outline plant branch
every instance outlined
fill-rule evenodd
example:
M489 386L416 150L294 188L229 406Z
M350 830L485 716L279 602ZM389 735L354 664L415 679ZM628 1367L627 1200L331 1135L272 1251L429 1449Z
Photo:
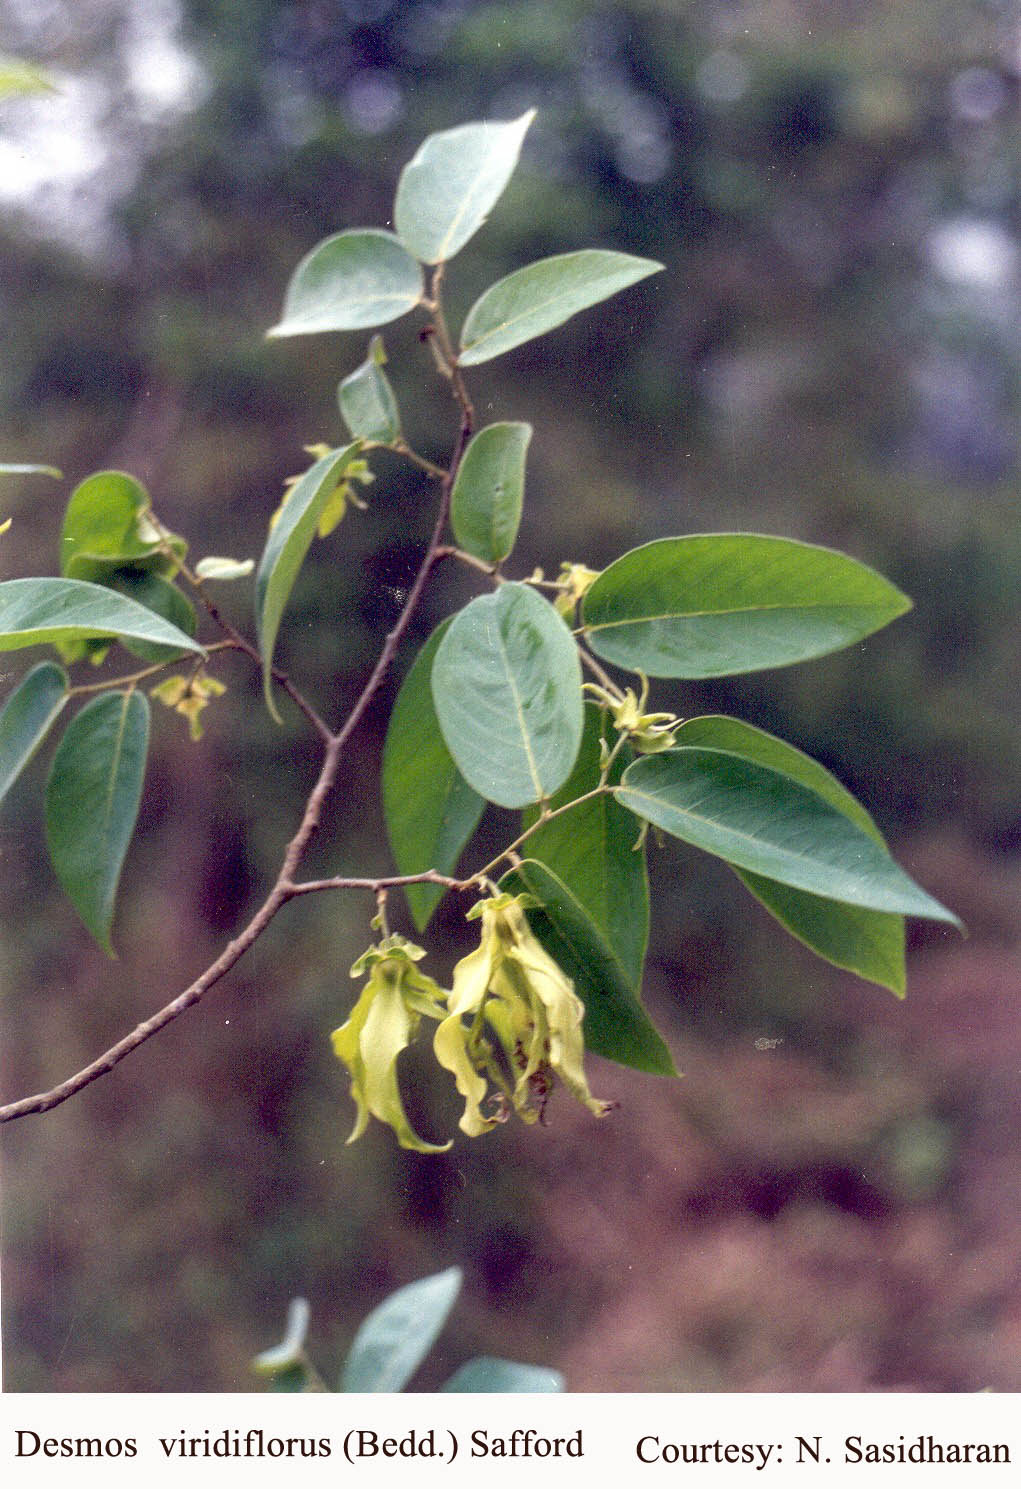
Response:
M283 674L274 669L272 674L324 739L324 754L318 777L305 805L299 827L287 846L280 870L265 900L242 931L188 988L83 1069L49 1090L0 1106L0 1123L53 1109L113 1069L119 1062L197 1002L233 968L289 899L321 887L348 887L310 881L304 886L294 883L295 874L320 823L323 806L335 782L342 752L380 687L414 615L426 583L438 559L442 536L448 519L451 489L458 465L471 434L471 403L463 402L461 425L448 470L444 475L435 523L425 552L395 627L389 632L370 675L345 721L334 733ZM258 650L221 616L215 604L205 595L201 581L191 579L212 620L223 630L231 643L261 667ZM375 890L408 881L399 878L389 881L356 881L350 887L370 887ZM418 882L445 882L426 875ZM445 881L457 888L456 881Z

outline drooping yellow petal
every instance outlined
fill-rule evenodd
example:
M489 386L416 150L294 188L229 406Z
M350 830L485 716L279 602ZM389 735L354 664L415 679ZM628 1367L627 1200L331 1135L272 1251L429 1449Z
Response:
M497 1117L486 1118L479 1107L486 1096L488 1088L486 1079L480 1074L468 1053L467 1044L470 1032L463 1024L460 1015L453 1014L438 1025L434 1038L434 1051L439 1064L453 1074L458 1092L465 1100L465 1110L459 1122L459 1128L469 1136L478 1136L490 1130L496 1123Z
M402 1147L432 1153L445 1151L452 1144L429 1144L415 1133L404 1111L397 1080L396 1058L411 1042L419 1021L419 1015L408 1010L401 995L400 978L387 963L381 963L369 981L377 986L361 1035L360 1044L365 1071L365 1098L370 1112L393 1129Z

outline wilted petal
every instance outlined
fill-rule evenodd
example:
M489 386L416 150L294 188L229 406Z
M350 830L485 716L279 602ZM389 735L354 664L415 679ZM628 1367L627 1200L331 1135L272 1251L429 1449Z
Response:
M459 1122L460 1129L470 1136L479 1136L491 1129L497 1121L497 1117L487 1118L482 1113L480 1107L487 1094L487 1081L479 1072L468 1053L467 1044L470 1032L463 1024L459 1015L452 1015L439 1024L434 1037L434 1049L438 1063L453 1074L458 1092L465 1098L465 1110Z

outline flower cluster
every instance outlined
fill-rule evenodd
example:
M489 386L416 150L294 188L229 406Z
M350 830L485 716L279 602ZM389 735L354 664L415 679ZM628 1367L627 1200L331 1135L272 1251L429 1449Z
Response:
M599 1117L613 1105L592 1096L584 1073L583 1006L567 976L537 941L524 914L530 899L504 893L478 903L468 915L482 920L481 945L456 964L452 988L446 992L415 966L425 953L400 936L391 936L364 954L351 970L354 977L369 969L369 978L348 1021L332 1035L334 1051L349 1069L358 1115L349 1142L363 1133L370 1113L392 1127L401 1145L425 1152L442 1151L451 1144L433 1145L417 1137L404 1112L397 1083L396 1060L415 1035L423 1015L438 1021L433 1046L439 1064L452 1073L466 1107L458 1125L468 1136L479 1136L515 1112L527 1122L541 1121L551 1089L558 1078L572 1095Z

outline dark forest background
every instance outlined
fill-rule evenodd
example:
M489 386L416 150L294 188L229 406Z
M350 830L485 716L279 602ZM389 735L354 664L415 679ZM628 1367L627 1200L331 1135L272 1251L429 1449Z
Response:
M332 1376L358 1319L392 1287L457 1261L467 1290L421 1387L430 1388L466 1355L485 1351L558 1366L575 1390L1021 1390L1021 1086L1018 672L1019 81L1021 38L1015 6L990 0L633 0L633 4L447 0L0 0L0 48L45 65L59 91L0 103L0 459L54 462L66 483L4 483L3 576L52 571L65 494L92 469L121 466L148 484L162 518L203 552L258 556L284 479L304 467L303 444L342 440L335 385L364 355L359 335L265 342L295 262L327 232L386 222L399 169L428 131L539 107L518 174L488 225L450 270L454 321L493 278L541 255L593 245L657 257L668 270L472 377L479 415L533 423L526 522L514 572L567 559L599 566L627 547L662 534L741 528L832 544L877 567L915 598L915 611L856 650L790 670L653 692L682 713L721 708L781 734L822 760L867 804L905 866L968 923L969 937L912 923L907 1003L833 970L790 941L722 866L673 845L654 852L654 927L646 997L686 1077L673 1083L591 1061L592 1087L622 1108L603 1124L559 1101L547 1129L503 1130L437 1158L402 1152L382 1127L345 1148L353 1110L327 1037L353 1001L348 967L367 942L369 905L340 896L296 902L209 1000L66 1106L2 1129L4 1382L9 1391L248 1390L250 1356L277 1338L290 1296L312 1300L312 1352ZM240 667L198 746L170 713L158 719L141 825L122 886L115 964L90 943L48 871L39 826L43 757L5 802L0 828L2 1096L49 1087L185 987L260 899L310 784L314 750L294 720L277 729ZM333 718L359 690L430 529L428 494L404 469L380 459L369 505L314 551L294 598L279 657ZM388 701L418 642L465 588L443 574L388 692L369 720L315 856L324 872L389 870L375 781ZM457 421L409 321L386 330L391 372L414 444L444 461ZM437 919L438 965L448 969L472 938L452 904ZM417 1124L455 1107L422 1066ZM225 610L248 625L247 588L223 588Z

